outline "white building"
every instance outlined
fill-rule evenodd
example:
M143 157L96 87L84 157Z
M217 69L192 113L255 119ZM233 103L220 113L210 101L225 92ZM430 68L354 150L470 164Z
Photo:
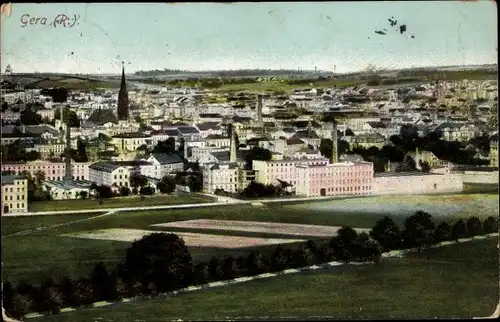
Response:
M141 175L145 176L150 178L161 179L166 175L185 170L184 169L184 163L183 159L180 155L176 154L151 154L148 158L143 160L151 163L153 165L150 167L141 167Z
M234 193L238 191L238 185L239 169L236 163L220 164L214 163L205 165L203 173L203 191L207 193L214 193L216 189L221 189L227 192Z
M123 186L128 187L130 186L130 170L123 166L115 164L103 162L99 162L93 164L89 166L89 181L101 185L118 188Z

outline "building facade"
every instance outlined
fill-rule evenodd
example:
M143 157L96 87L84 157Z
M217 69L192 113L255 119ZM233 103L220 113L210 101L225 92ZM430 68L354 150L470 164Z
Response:
M388 195L411 194L447 193L452 192L459 192L463 191L463 178L462 174L425 174L418 172L414 173L402 173L392 174L384 173L378 174L374 177L373 182L372 193L375 195Z
M372 189L373 167L373 163L361 161L359 162L346 162L339 162L331 164L311 165L297 165L298 184L296 186L296 194L310 197L315 196L331 196L364 195L370 195Z
M117 191L121 187L130 187L130 170L126 167L111 163L102 162L98 162L93 164L89 166L89 181L97 184L111 187L113 190Z
M203 172L203 191L207 193L213 193L219 189L223 190L227 192L234 193L238 192L240 186L239 181L239 173L240 171L238 165L235 163L228 163L224 164L209 164L205 165Z
M28 208L28 181L25 176L21 176L9 175L5 176L1 175L1 184L2 188L1 193L1 198L2 202L1 207L2 214L11 213L16 213L27 212Z
M37 172L39 171L43 172L46 180L53 180L58 181L63 180L66 174L65 162L34 161L33 162L21 163L3 163L1 166L1 172L10 172L14 174L20 174L26 171L33 177L35 177ZM72 170L73 180L89 180L89 165L92 163L83 163L71 162Z

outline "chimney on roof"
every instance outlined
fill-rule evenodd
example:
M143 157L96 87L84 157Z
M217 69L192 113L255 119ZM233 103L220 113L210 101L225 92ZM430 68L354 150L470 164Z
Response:
M337 163L338 161L338 146L337 131L337 126L336 121L333 121L332 134L331 132L332 140L332 163Z
M233 127L231 127L231 132L230 151L230 160L229 160L231 163L236 162L237 147L236 146L235 128Z

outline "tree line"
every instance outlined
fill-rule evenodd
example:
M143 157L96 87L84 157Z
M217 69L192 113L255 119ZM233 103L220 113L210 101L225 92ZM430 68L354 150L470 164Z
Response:
M97 301L118 301L123 298L158 294L193 285L205 285L212 282L302 267L329 262L334 260L346 263L354 261L359 262L379 262L382 252L405 248L421 248L444 241L490 233L498 231L498 218L488 217L483 223L476 217L469 218L466 222L459 220L452 225L444 222L436 226L430 214L420 211L405 219L402 231L391 218L386 217L376 222L369 234L364 232L360 233L349 227L343 227L337 231L337 235L325 241L308 240L294 248L287 248L280 245L271 253L253 251L247 256L231 257L233 256L214 257L209 261L193 265L191 256L183 240L173 233L152 233L133 243L126 251L124 260L111 271L101 262L96 265L88 277L84 277L74 280L66 276L58 283L51 278L44 280L38 287L21 280L15 287L9 282L4 284L3 295L4 307L8 313L17 318L34 311L56 314L64 307L85 307Z

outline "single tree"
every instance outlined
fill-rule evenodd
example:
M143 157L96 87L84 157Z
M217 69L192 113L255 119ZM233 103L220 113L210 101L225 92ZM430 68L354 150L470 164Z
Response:
M465 223L464 224L463 220L458 220L458 221L454 223L451 229L451 237L453 240L457 240L463 238L465 238L467 235L467 231Z
M253 251L248 255L247 261L248 265L248 270L251 276L252 275L257 275L263 273L267 270L268 265L268 261L266 257L262 253Z
M407 241L411 247L417 247L418 251L420 251L422 246L427 246L432 244L434 235L435 225L430 214L422 211L417 211L415 214L405 219L405 229Z
M112 292L114 288L112 284L113 282L110 276L104 263L100 262L95 265L93 270L91 274L90 280L94 294L94 299L98 301L105 300L110 300L112 297Z
M156 233L152 233L133 243L126 253L125 265L129 280L136 279L140 280L147 278L148 282L153 282L156 286L158 292L165 292L174 289L186 286L192 279L192 262L191 257L183 240L174 234Z
M467 220L467 236L471 237L476 236L482 234L482 224L479 218L475 216L473 216Z
M30 312L32 305L33 307L33 302L30 298L30 297L26 295L20 294L16 292L13 296L12 298L10 307L8 312L13 318L20 319L25 315Z
M434 240L437 242L447 241L450 240L451 236L451 227L448 223L444 222L441 223L441 224L436 227L434 234Z
M198 284L206 284L210 282L211 281L211 277L209 267L209 265L205 263L198 263L194 268L194 275L195 283Z
M214 257L212 257L208 264L208 268L210 276L211 281L217 281L223 279L224 273L223 268L223 264L218 258Z
M492 216L490 216L484 221L483 226L483 232L487 234L493 233L497 233L498 231L498 217L496 218Z
M375 240L380 243L384 251L387 251L397 249L401 247L402 237L401 231L395 222L389 217L385 216L385 217L377 221L373 227L370 232L370 236Z

